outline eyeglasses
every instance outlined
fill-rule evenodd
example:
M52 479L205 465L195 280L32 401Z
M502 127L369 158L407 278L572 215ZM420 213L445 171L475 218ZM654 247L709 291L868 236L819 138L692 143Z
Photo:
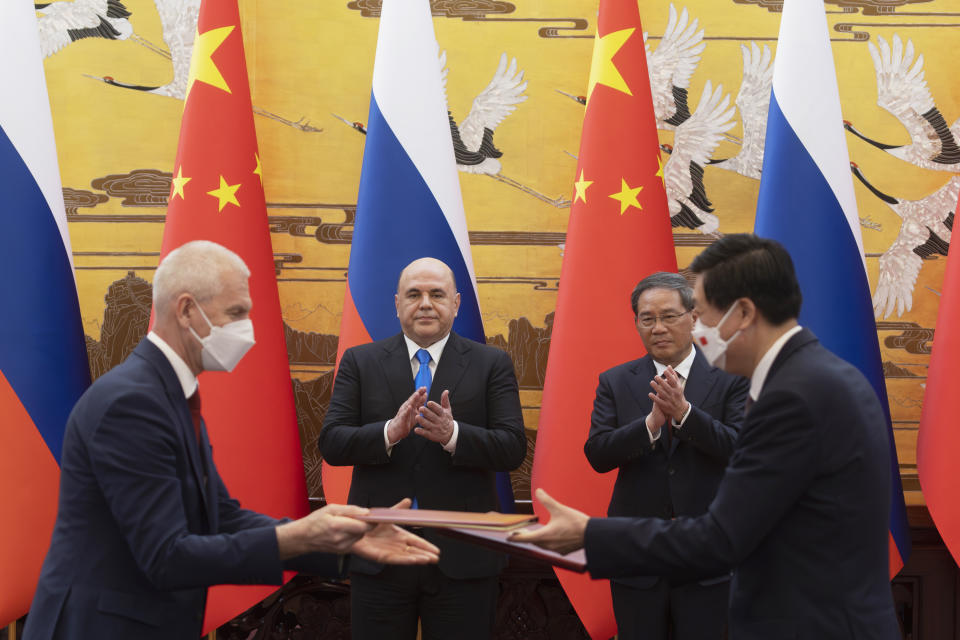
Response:
M666 314L659 316L642 316L638 318L638 323L642 328L651 329L655 327L658 320L665 326L675 326L683 316L689 313L689 311L677 314L675 313Z

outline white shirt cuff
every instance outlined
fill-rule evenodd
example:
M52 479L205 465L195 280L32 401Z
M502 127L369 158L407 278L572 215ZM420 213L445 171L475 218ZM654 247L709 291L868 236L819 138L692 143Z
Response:
M459 430L458 423L457 421L453 421L453 433L450 439L447 444L443 445L443 449L451 454L455 453Z
M662 428L655 437L650 429L646 424L646 419L645 421L645 426L647 430L651 445L660 439L660 437L662 434Z
M686 411L680 421L678 422L672 419L671 418L671 423L674 428L679 428L683 425L687 418L690 414L692 410L692 403L688 402L688 406Z
M389 442L388 430L391 420L387 420L385 424L384 429L384 435L385 449L388 456L391 456L392 452L393 445Z

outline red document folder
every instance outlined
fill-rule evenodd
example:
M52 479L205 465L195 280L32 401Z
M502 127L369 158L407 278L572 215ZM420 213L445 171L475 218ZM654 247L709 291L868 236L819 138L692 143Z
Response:
M369 522L388 523L406 526L435 528L443 535L460 539L505 553L528 558L580 573L586 572L586 558L583 549L564 555L550 551L529 543L513 542L507 539L511 532L521 528L534 529L542 525L535 524L538 516L526 514L506 514L494 512L482 513L418 509L370 508L368 515L351 517Z
M507 539L512 531L495 531L491 530L450 527L437 530L440 534L465 540L475 544L506 553L532 559L565 569L581 573L586 572L586 557L583 549L564 555L547 550L530 543L518 542L513 542ZM534 524L526 528L532 530L542 525Z

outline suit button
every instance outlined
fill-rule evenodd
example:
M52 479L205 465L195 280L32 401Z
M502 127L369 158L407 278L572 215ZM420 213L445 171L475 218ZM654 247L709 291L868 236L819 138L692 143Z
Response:
M671 467L668 470L668 474L672 476L675 474L675 468Z
M414 471L420 471L422 467L421 468L421 464L418 463L414 465Z

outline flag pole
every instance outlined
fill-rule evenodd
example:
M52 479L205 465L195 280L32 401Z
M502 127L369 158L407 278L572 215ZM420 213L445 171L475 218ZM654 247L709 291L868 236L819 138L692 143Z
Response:
M15 620L8 624L8 640L16 640L16 635L17 621Z

